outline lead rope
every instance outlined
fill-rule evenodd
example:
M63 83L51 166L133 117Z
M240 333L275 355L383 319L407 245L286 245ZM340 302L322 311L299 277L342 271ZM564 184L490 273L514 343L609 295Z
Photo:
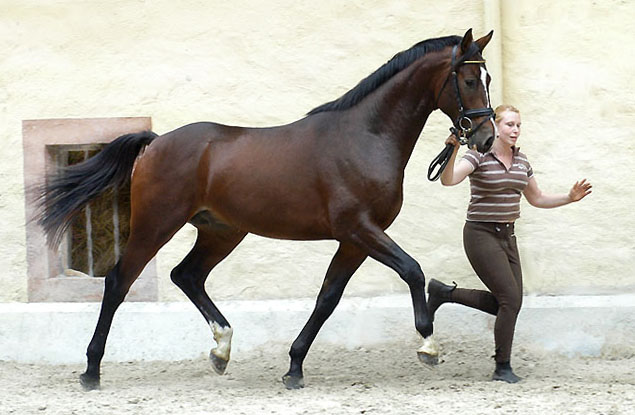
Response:
M444 170L447 166L454 150L454 145L448 143L445 147L432 161L428 169L428 174L427 176L430 181L434 181L438 180ZM458 131L455 127L451 127L450 130L456 137L459 137ZM438 170L435 174L434 171L438 166Z

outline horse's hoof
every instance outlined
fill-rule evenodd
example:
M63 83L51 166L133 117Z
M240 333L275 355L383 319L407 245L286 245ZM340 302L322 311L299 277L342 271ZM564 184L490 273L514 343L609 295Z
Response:
M422 352L417 352L417 355L420 362L425 364L427 366L434 366L438 365L439 361L438 355L433 355Z
M298 377L287 374L283 376L282 380L287 390L295 390L303 388L305 386L303 377Z
M99 377L95 378L90 376L85 373L84 373L79 376L80 383L84 391L89 391L96 390L100 389L100 381Z
M437 365L439 362L439 348L436 342L432 336L426 338L424 338L422 345L417 351L417 355L420 361L428 367Z
M212 363L212 366L214 370L217 374L222 375L224 374L228 364L228 361L220 358L217 356L212 352L211 351L209 356Z

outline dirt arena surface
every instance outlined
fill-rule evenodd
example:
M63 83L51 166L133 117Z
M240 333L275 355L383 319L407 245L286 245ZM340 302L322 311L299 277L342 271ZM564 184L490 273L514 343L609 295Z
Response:
M515 385L489 381L494 362L489 357L492 345L488 342L439 339L443 348L442 363L434 369L428 369L418 362L415 351L418 344L415 340L353 350L329 348L328 344L316 343L305 361L305 389L287 391L279 380L288 368L287 346L280 345L246 354L235 353L224 376L216 375L205 358L174 362L152 362L104 363L102 367L102 389L84 393L77 380L84 365L34 365L0 362L0 414L7 414L274 414L453 414L612 414L635 414L635 356L621 356L617 350L600 357L569 357L532 352L516 346L513 364L515 371L525 380Z

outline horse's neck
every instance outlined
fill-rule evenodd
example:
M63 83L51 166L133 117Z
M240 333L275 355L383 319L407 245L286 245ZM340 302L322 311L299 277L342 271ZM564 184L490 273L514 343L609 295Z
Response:
M368 114L367 119L368 124L373 133L386 137L396 146L400 155L402 164L404 168L411 155L417 140L429 116L434 108L434 94L432 90L432 77L428 76L422 68L413 67L405 69L395 76L371 95L365 105Z

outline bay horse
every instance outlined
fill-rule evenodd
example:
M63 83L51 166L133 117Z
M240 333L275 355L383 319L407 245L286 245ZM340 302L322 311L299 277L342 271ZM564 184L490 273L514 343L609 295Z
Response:
M249 233L288 240L336 240L340 243L329 267L310 318L290 348L290 367L282 381L288 389L304 387L303 361L320 328L335 309L350 278L368 256L396 271L409 287L413 304L416 330L426 339L434 330L426 306L424 274L419 264L384 232L398 214L402 205L404 170L429 114L438 108L450 117L454 126L464 132L469 146L483 152L491 146L495 133L488 93L490 79L481 54L494 32L474 41L471 29L462 36L449 36L422 41L399 53L340 98L311 110L306 117L287 125L267 128L246 128L207 122L192 123L160 136L148 131L128 134L114 140L93 157L51 176L42 188L40 222L51 246L55 247L73 219L96 195L130 181L130 235L121 258L106 275L99 319L87 350L87 369L79 378L85 390L100 388L100 364L114 314L145 265L172 236L188 222L197 227L197 240L188 255L171 272L171 279L186 295L209 323L216 345L209 354L215 371L222 375L229 361L233 329L204 290L207 276ZM473 122L482 128L469 129Z

